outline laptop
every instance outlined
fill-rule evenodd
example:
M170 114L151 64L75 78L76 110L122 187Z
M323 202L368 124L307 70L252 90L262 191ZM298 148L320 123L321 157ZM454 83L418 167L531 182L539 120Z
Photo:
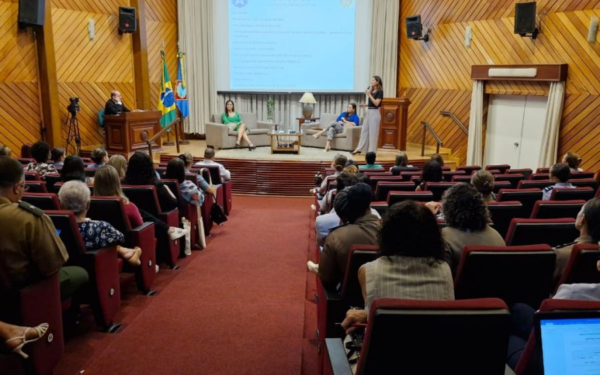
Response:
M560 312L552 312L536 313L534 317L536 340L542 364L544 375L585 375L600 374L600 311L564 311Z

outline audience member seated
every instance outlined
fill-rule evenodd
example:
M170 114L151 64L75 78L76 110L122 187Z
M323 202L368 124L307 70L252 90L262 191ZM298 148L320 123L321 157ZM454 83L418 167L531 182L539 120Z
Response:
M70 298L88 281L88 273L80 267L63 267L69 256L50 218L41 210L21 201L25 189L23 168L17 160L0 156L0 222L6 225L0 225L0 261L3 265L0 269L8 273L0 276L1 279L6 279L17 288L23 287L37 282L58 272L60 281L61 295L63 300Z
M442 203L442 210L447 226L442 229L442 234L446 242L448 263L449 263L454 274L457 268L461 258L463 248L468 245L505 246L505 242L498 232L488 225L490 217L487 207L482 198L480 193L472 186L466 183L462 183L453 186L447 190Z
M511 307L511 314L513 322L513 327L508 346L506 363L514 370L518 363L524 350L533 328L535 309L526 304L518 303ZM560 286L557 292L552 299L571 300L597 301L600 300L600 284L582 284L564 284ZM600 273L600 259L596 266ZM538 356L535 352L531 355Z
M91 155L91 159L96 164L89 165L88 168L91 169L97 169L103 166L107 163L108 163L109 159L107 151L103 148L97 148L95 149L94 149Z
M379 243L381 256L377 260L367 263L360 267L358 276L365 302L365 310L352 309L348 311L342 325L348 334L354 331L356 323L366 323L371 303L377 298L391 298L421 300L454 300L454 288L452 274L449 266L444 259L444 243L434 215L425 206L413 201L405 201L393 205L384 216Z
M331 231L325 242L324 249L321 255L318 274L325 288L337 289L339 283L343 280L350 249L354 244L374 245L378 243L378 236L381 225L379 218L371 214L370 204L373 198L373 193L371 187L364 183L359 183L338 193L334 202L334 209L344 224Z
M11 157L12 153L11 149L6 146L0 146L0 156L6 156Z
M112 246L116 246L118 254L129 263L134 266L140 266L141 249L138 246L133 249L122 247L119 244L124 242L124 235L113 227L108 222L91 220L85 217L89 209L90 203L90 191L87 185L80 181L69 181L62 186L58 194L59 199L61 206L64 210L70 210L74 212L83 241L87 250L95 250Z
M196 174L197 184L203 192L216 196L217 192L217 189L209 184L200 174ZM190 169L192 168L193 160L193 155L189 153L185 153L178 156L183 161L185 166L185 173L194 173ZM220 183L219 181L215 181L216 184Z
M568 165L570 169L571 172L583 172L583 169L580 168L582 161L581 157L576 153L571 152L567 152L563 157L561 162Z
M195 164L194 167L200 167L212 165L218 165L222 182L231 180L231 175L230 171L225 168L222 164L215 161L215 149L211 147L206 147L204 154L204 160ZM216 180L214 183L218 183Z
M417 185L416 191L423 191L427 182L439 182L443 181L443 173L442 166L437 161L433 160L428 160L425 164L422 171L418 186Z
M430 158L431 161L436 161L442 167L444 167L445 163L443 157L439 154L433 154Z
M139 151L131 155L123 184L128 185L151 185L155 186L160 206L162 211L171 211L179 206L178 200L168 187L157 178L152 161L148 155ZM183 228L170 227L164 222L144 210L140 210L143 220L155 223L157 233L167 233L168 237L157 236L160 238L169 238L173 240L183 237L186 232ZM163 243L158 245L168 247L168 243Z
M358 174L360 173L358 168L356 165L350 164L344 168L342 173L354 174Z
M106 165L98 169L95 175L94 184L94 196L117 196L121 198L124 204L125 213L128 218L132 228L139 227L144 223L138 207L127 198L123 192L121 187L120 178L115 168L110 165Z
M335 135L343 132L345 126L360 126L360 119L356 112L356 103L350 103L347 107L347 111L342 113L338 116L336 120L329 124L326 128L321 131L312 135L316 139L320 138L323 134L327 133L327 141L324 150L326 152L330 151L331 147L331 143L333 140Z
M568 165L561 163L557 163L550 168L549 177L550 180L556 184L548 186L543 189L543 200L550 200L552 193L553 188L576 188L572 184L568 182L570 177L571 171Z
M329 175L324 178L319 188L314 188L309 191L314 195L318 195L316 196L321 197L327 192L328 182L329 180L333 180L339 176L342 172L348 161L347 157L341 154L336 154L332 162L331 166L335 171L333 175Z
M496 196L493 191L494 187L494 177L489 171L485 170L480 170L472 175L471 180L471 184L478 190L481 195L484 202L496 202Z
M50 148L48 143L39 141L33 144L31 148L31 155L35 161L28 164L26 170L27 172L32 171L38 172L43 180L45 177L48 173L57 173L56 168L52 165L47 163L50 156Z
M62 182L65 183L69 181L79 181L89 183L93 183L94 178L85 176L85 169L83 161L79 156L74 155L70 155L65 158L63 166L59 173L60 173Z
M199 206L203 204L204 200L204 195L193 182L185 179L185 166L183 160L177 158L173 158L168 163L166 171L166 179L174 179L178 181L180 190L181 196L185 202L195 204Z
M44 336L50 326L46 323L43 323L35 327L23 327L10 324L0 321L0 338L4 343L4 350L13 353L18 354L24 358L28 358L28 355L22 350L25 345L35 342Z
M118 174L121 179L125 177L127 169L127 161L124 157L124 156L117 154L115 154L109 158L108 165L112 166L116 170Z
M376 160L376 153L374 152L367 152L365 156L366 165L361 165L359 166L359 170L368 169L383 169L382 165L378 164L375 164Z
M408 157L405 152L401 151L399 151L396 155L394 166L390 168L390 173L391 171L392 175L397 176L404 170L413 170L414 168L413 166L408 164L409 160L408 161Z
M598 243L600 240L600 198L595 198L588 201L582 208L577 216L575 226L580 231L580 236L574 240L574 242L566 244L560 247L554 249L557 255L556 262L556 269L554 275L554 281L558 282L566 268L574 245L579 243L590 244Z
M66 155L65 154L65 148L55 147L50 151L51 159L53 162L53 166L58 169L63 167Z

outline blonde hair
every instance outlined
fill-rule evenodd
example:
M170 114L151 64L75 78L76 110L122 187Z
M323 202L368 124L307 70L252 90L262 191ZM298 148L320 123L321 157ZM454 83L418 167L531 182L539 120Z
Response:
M110 165L106 165L98 169L95 174L94 183L94 196L120 196L123 200L124 204L129 204L129 200L124 194L121 187L120 180L119 176L115 168Z
M576 153L573 152L569 152L564 155L563 159L569 167L573 169L577 169L579 168L582 161L581 157Z
M119 177L124 178L126 174L127 168L127 161L122 155L116 154L112 156L111 156L109 160L108 165L112 166L117 172Z
M484 196L489 196L493 192L494 186L494 178L492 174L488 171L484 170L480 170L473 174L471 180L471 184Z
M0 156L6 156L11 157L11 149L6 146L0 146Z
M354 165L349 165L343 169L343 173L354 174L355 174L359 173L359 169Z

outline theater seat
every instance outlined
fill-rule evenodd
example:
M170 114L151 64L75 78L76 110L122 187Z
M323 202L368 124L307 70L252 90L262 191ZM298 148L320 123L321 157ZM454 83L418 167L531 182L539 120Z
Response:
M534 173L529 176L529 180L548 180L549 178L549 174L547 173Z
M573 179L593 179L594 177L594 172L586 171L582 171L584 172L572 172L570 178Z
M588 187L576 188L554 188L551 195L550 200L582 200L586 201L592 199L595 193L593 189Z
M514 371L517 375L542 374L542 368L537 359L540 357L536 356L537 347L536 338L534 332L532 332L523 351L520 359ZM541 304L539 311L541 312L564 311L575 311L600 310L600 301L586 301L572 300L546 299Z
M50 192L54 192L54 185L59 182L60 182L61 178L61 175L57 173L50 173L46 175L45 179L47 190Z
M50 375L64 354L64 345L61 302L58 274L57 273L39 282L20 289L14 289L8 280L0 280L0 320L6 323L22 326L34 327L42 323L48 323L49 327L44 337L33 343L26 345L23 350L30 356L26 361L17 356L0 354L0 373L15 374L27 373L31 374ZM8 372L2 371L8 366ZM1 271L0 276L7 273Z
M24 177L26 181L42 181L42 179L39 173L35 171L27 171L29 172L24 172Z
M470 175L455 175L451 177L451 182L462 183L468 183L470 184L472 176Z
M413 200L419 202L427 202L432 201L434 197L433 192L429 191L414 191L410 192L398 191L393 191L389 193L387 200L389 206L391 207L393 204L407 200Z
M507 181L495 181L494 184L493 190L494 194L498 194L502 189L510 189L513 187L512 186L511 182Z
M600 250L598 244L574 244L571 254L564 272L557 286L564 284L585 283L600 283L600 273L597 268L597 263L600 259Z
M515 174L504 173L506 174L500 174L494 175L494 179L498 182L503 181L507 181L511 183L511 188L516 189L518 185L519 181L523 180L525 179L523 174L519 174L513 173Z
M536 202L531 217L533 219L542 219L565 218L576 218L581 209L585 203L585 200L545 201L540 200Z
M595 193L598 189L598 181L592 178L588 178L584 179L572 179L568 182L577 187L588 187L592 188Z
M125 235L125 240L124 246L131 248L138 246L142 249L142 254L140 258L141 267L130 267L128 263L123 264L126 272L135 272L138 289L143 293L151 295L155 293L150 289L156 276L156 251L155 224L150 222L145 222L141 226L133 228L126 214L122 198L118 197L108 197L92 196L88 215L91 219L105 221L109 223L116 229Z
M507 305L499 299L490 299L451 301L425 301L390 299L378 299L373 302L369 314L369 319L356 372L357 375L402 374L422 374L503 375L505 370L505 364L510 322L510 316ZM341 339L327 339L327 364L325 374L352 374L346 357Z
M541 200L543 196L543 192L539 189L501 189L498 194L497 199L498 202L509 201L520 201L523 205L523 216L528 217L530 216L536 201Z
M117 250L115 246L92 251L88 251L85 247L73 211L57 211L45 211L51 219L55 227L61 231L60 236L69 254L67 265L73 265L82 267L89 273L89 292L86 296L95 314L97 324L110 331L117 329L119 325L114 325L114 317L120 308L121 298Z
M475 165L471 165L473 166L459 166L455 169L458 171L463 171L469 176L478 171L482 169L481 166Z
M502 174L506 173L507 170L511 168L511 166L507 164L495 164L497 165L492 164L490 165L486 165L485 170L491 171L492 170L498 170Z
M532 169L528 168L522 168L518 169L510 169L506 170L505 174L519 174L523 175L524 179L528 179L531 174L533 173Z
M26 188L27 186L27 191L33 193L46 193L48 192L45 181L27 181L26 179L25 184Z
M511 223L505 239L506 245L511 246L530 245L544 243L554 247L562 245L571 242L579 236L579 232L575 227L575 219L570 218L548 219L528 219L514 218Z
M375 209L380 215L382 218L387 211L389 207L387 203L387 201L376 201L371 203L371 208Z
M550 180L546 179L542 180L523 180L519 181L517 188L520 189L528 189L535 188L542 189L548 186L554 185L554 182Z
M403 177L401 176L385 175L371 175L369 179L369 183L374 192L379 182L401 182L403 181Z
M52 193L31 193L27 192L22 196L22 201L26 202L42 210L61 210L60 203L56 194Z
M198 220L200 216L200 211L198 206L194 204L185 202L181 194L180 187L178 181L173 179L164 179L160 181L168 186L171 191L175 194L179 203L179 207L180 219L185 218L190 221L191 230L190 237L190 244L191 248L198 250L202 248L199 243L198 230ZM205 201L211 199L210 195L205 195Z
M504 238L506 235L512 219L518 217L523 217L524 215L523 205L518 201L504 201L502 202L488 202L487 207L494 225L494 229Z
M220 185L223 187L223 207L226 215L229 215L232 209L232 184L231 180L227 181L222 181L222 178L220 174L220 169L218 165L203 165L200 167L207 169L210 173L213 184Z
M542 300L546 299L552 291L553 274L555 267L556 255L550 246L543 244L524 246L505 246L501 247L489 246L467 246L463 249L461 258L455 278L455 299L485 298L490 297L503 299L508 305L519 302L528 304L534 308L538 307Z
M415 187L414 183L401 181L397 182L387 181L379 181L376 186L375 191L375 199L379 201L387 201L388 196L391 191L410 191L415 192Z
M122 189L125 194L140 210L144 210L154 216L160 219L171 227L179 227L179 210L176 208L170 211L163 211L158 200L156 189L153 185L123 185ZM157 260L167 263L170 267L175 268L180 252L180 241L167 239L170 248L164 249L159 246L157 248ZM156 232L157 236L161 236L161 232Z
M424 187L425 191L431 191L433 194L433 200L438 202L441 201L444 194L448 189L455 185L457 185L457 183L449 182L427 182Z

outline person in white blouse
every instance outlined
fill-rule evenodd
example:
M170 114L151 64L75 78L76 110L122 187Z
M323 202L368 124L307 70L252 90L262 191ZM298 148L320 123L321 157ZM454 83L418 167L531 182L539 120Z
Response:
M231 180L231 172L228 170L221 164L215 161L215 150L211 147L206 147L204 154L204 160L195 164L195 166L202 167L202 166L217 165L219 166L220 175L223 182ZM214 180L213 183L217 183Z

